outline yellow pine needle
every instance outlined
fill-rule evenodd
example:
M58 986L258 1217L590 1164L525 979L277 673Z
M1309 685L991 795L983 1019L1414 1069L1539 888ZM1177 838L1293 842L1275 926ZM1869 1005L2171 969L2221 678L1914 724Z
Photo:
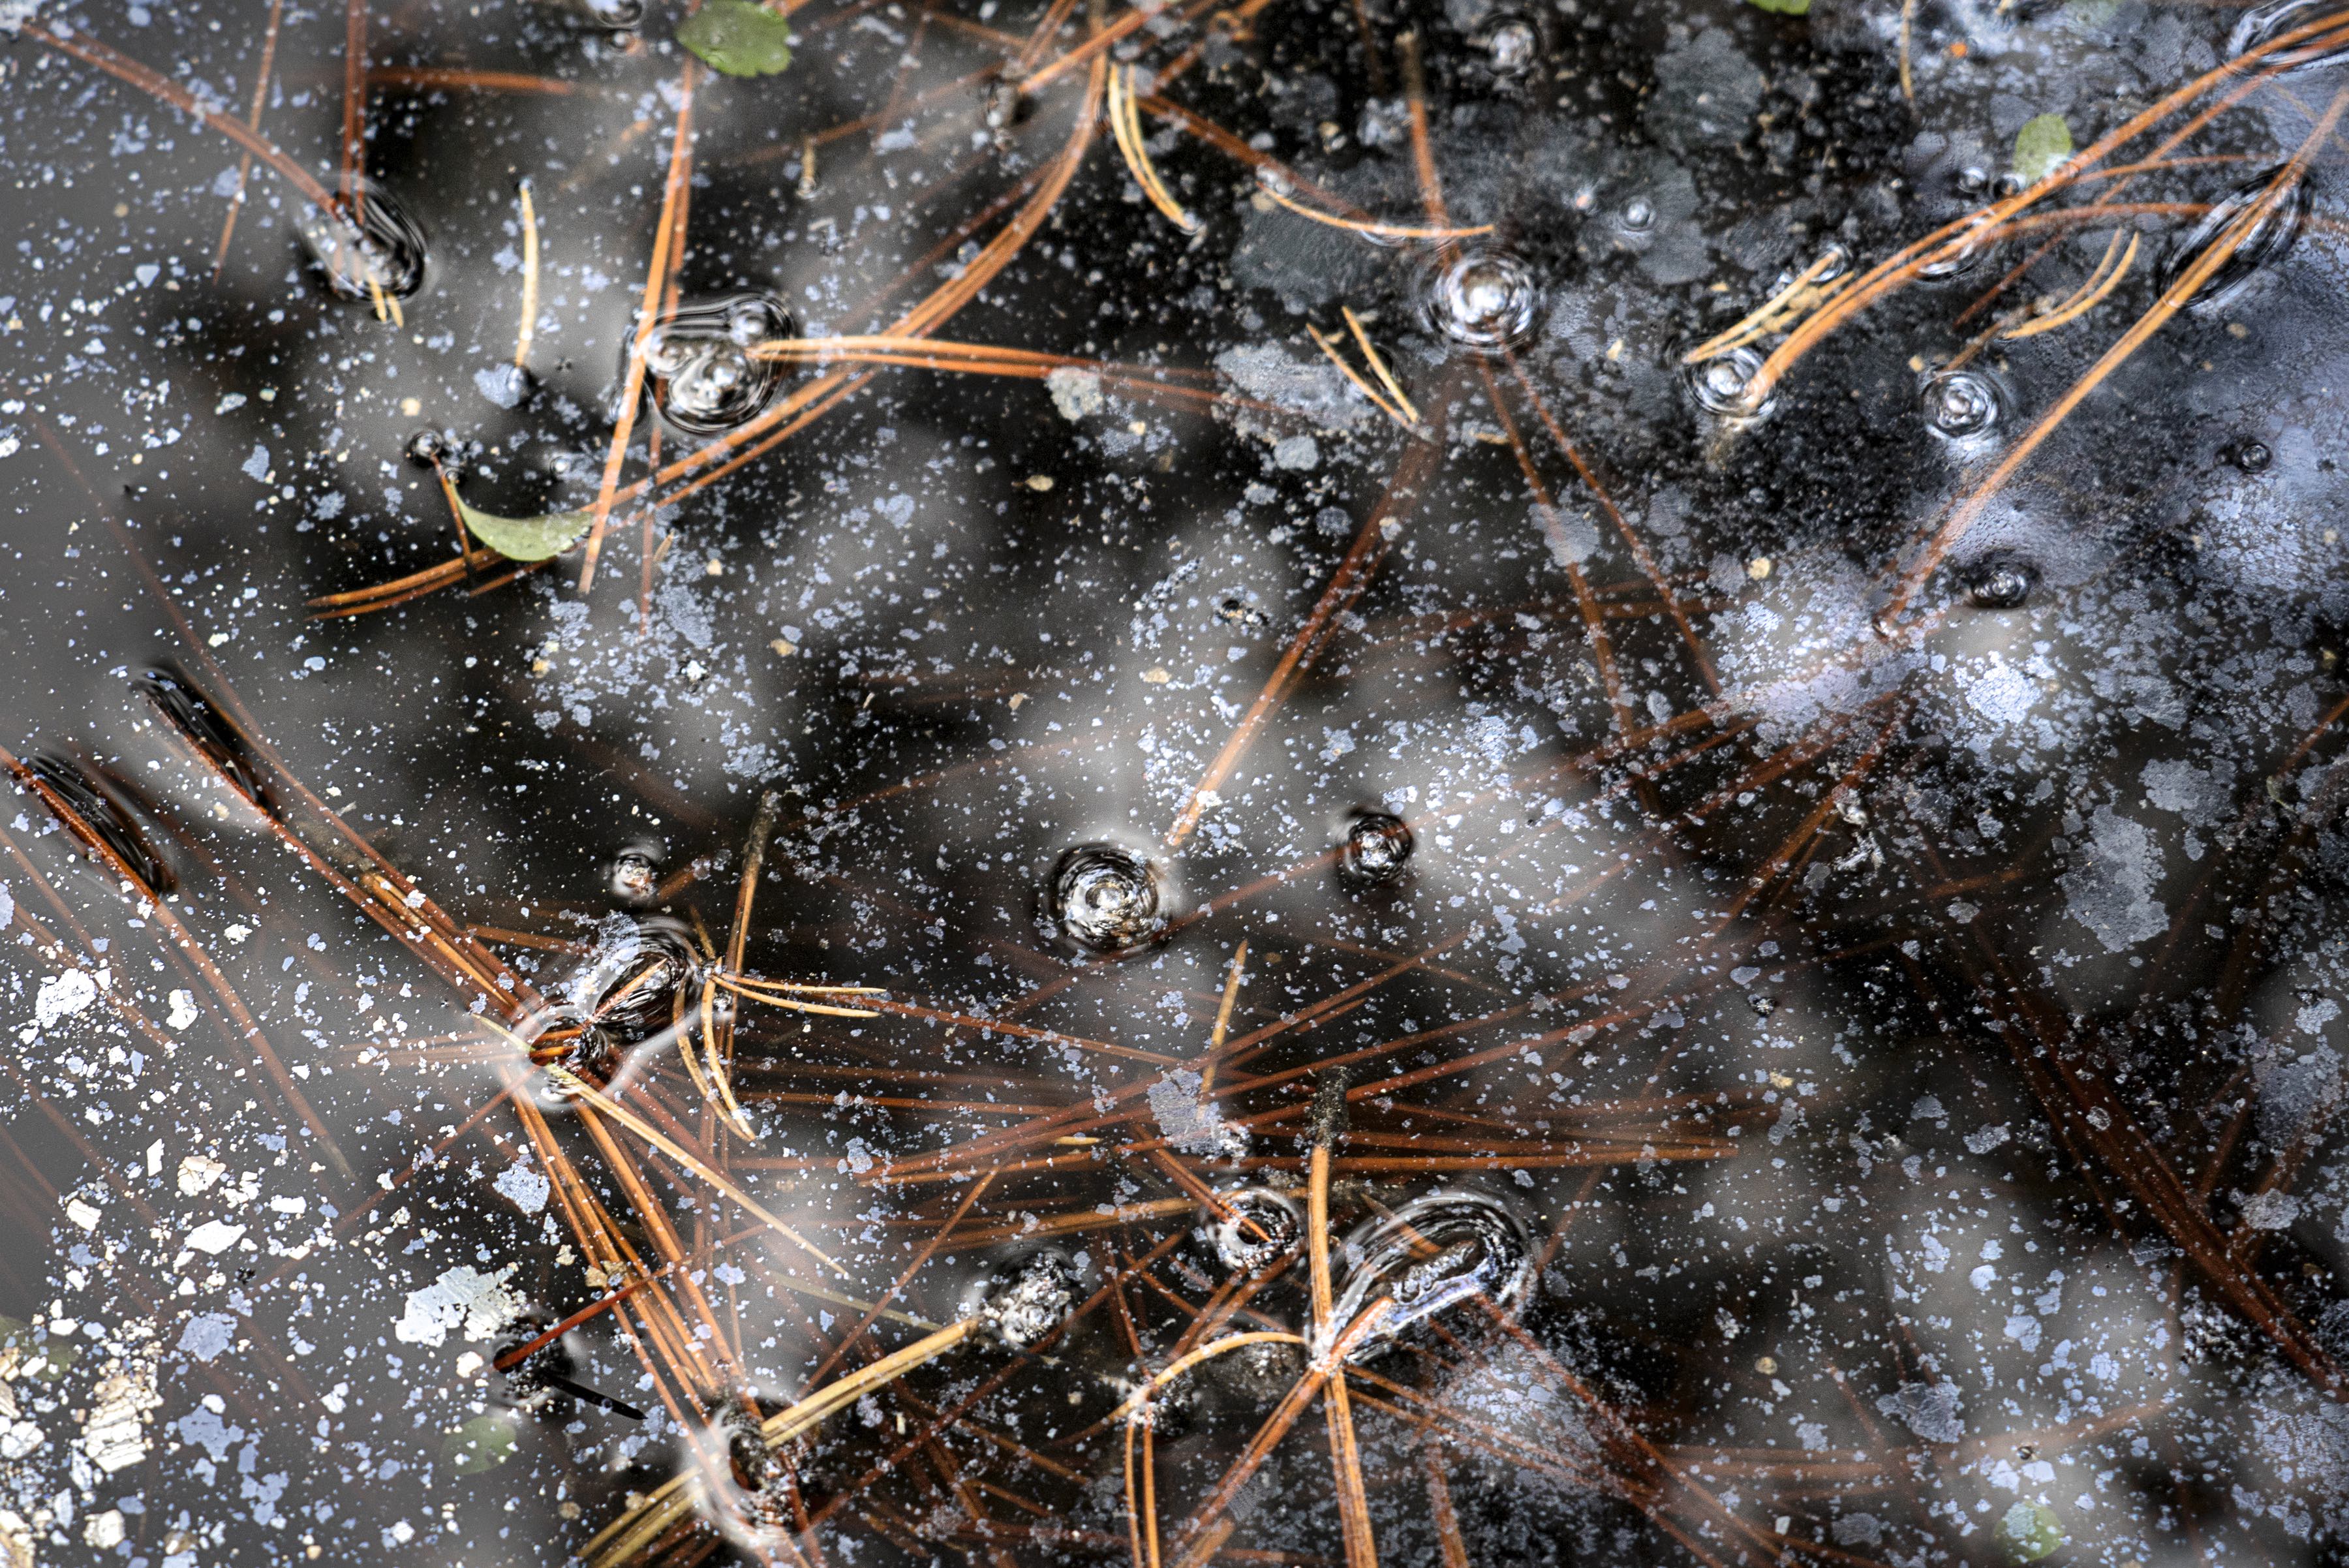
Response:
M549 1064L542 1069L550 1079L595 1112L605 1115L672 1158L780 1234L845 1278L849 1272L797 1231L750 1198L723 1174L584 1080L558 1064Z
M1108 75L1106 111L1115 140L1133 178L1149 201L1167 219L1186 234L1196 234L1200 221L1176 202L1150 160L1135 105L1133 86L1133 67L1113 67Z
M775 1449L815 1429L833 1414L957 1347L975 1332L980 1320L974 1317L947 1324L922 1339L847 1375L762 1421L761 1432L770 1450ZM705 1486L698 1476L680 1475L670 1479L587 1543L580 1555L595 1568L612 1568L631 1562L698 1508Z
M1398 425L1407 429L1413 428L1413 421L1389 401L1346 361L1333 340L1309 324L1308 331L1313 341L1350 382L1377 408Z
M2111 294L2130 268L2139 246L2140 235L2130 234L2127 248L2108 275L2104 268L2112 262L2114 250L2120 243L2121 235L2116 232L2092 275L2069 300L2044 317L2008 330L2002 336L2010 340L2029 337L2059 328L2092 310Z
M706 1102L713 1104L740 1136L755 1139L758 1135L734 1097L718 1044L718 1029L715 1011L716 981L712 980L704 981L699 1005L699 1043L708 1058L709 1071L707 1080L696 1065L692 1043L681 1043L680 1053L697 1088Z
M1823 274L1841 258L1841 251L1831 248L1801 271L1789 284L1732 327L1684 355L1683 364L1699 364L1742 347L1827 296L1814 291Z
M1226 1041L1239 987L1242 981L1248 950L1247 940L1244 938L1237 945L1228 971L1226 986L1211 1036L1209 1056L1202 1074L1199 1100L1203 1109L1211 1104L1216 1067Z
M525 369L534 333L534 322L538 308L539 277L539 244L531 182L525 179L519 185L520 209L523 243L523 283L522 317L513 362L520 369Z
M1361 320L1350 306L1341 306L1341 313L1363 354L1366 361L1411 422L1417 425L1420 417L1416 409L1402 390L1383 359L1372 345Z
M1386 238L1413 239L1454 239L1475 237L1493 233L1495 225L1487 224L1467 227L1443 225L1423 226L1387 224L1373 221L1344 219L1296 201L1267 183L1259 182L1259 191L1278 205L1309 220L1366 235Z

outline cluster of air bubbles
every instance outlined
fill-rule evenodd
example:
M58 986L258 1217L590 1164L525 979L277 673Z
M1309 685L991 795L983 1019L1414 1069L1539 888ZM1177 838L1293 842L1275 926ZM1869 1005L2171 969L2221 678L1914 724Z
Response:
M1296 1206L1287 1195L1269 1188L1251 1187L1219 1194L1220 1208L1196 1233L1226 1272L1236 1274L1251 1272L1263 1268L1295 1251L1303 1230Z
M1484 52L1485 62L1495 76L1513 77L1524 74L1536 64L1540 49L1540 36L1533 21L1516 14L1503 14L1489 20L1475 41Z
M1073 1264L1064 1254L1050 1249L1029 1253L1007 1276L988 1282L978 1314L988 1334L1013 1351L1030 1351L1063 1324L1075 1304L1077 1283Z
M2220 311L2243 294L2264 268L2280 260L2297 240L2313 201L2311 182L2302 177L2280 200L2265 207L2236 248L2201 282L2187 303L2188 309L2205 314ZM2217 202L2195 226L2175 241L2164 257L2158 283L2165 295L2178 286L2201 256L2261 202L2282 170L2277 167L2265 170Z
M237 794L264 814L274 815L274 809L261 778L259 767L240 733L223 719L212 703L178 671L160 668L145 670L132 681L133 688L147 699L160 719L203 758Z
M1705 412L1730 420L1749 420L1766 412L1770 399L1755 400L1754 389L1764 361L1761 352L1749 345L1726 350L1688 369L1685 379L1692 397Z
M169 867L150 846L124 807L76 763L59 757L43 754L32 756L25 765L47 806L101 864L109 855L135 879L142 895L159 897L174 889L177 881ZM119 868L109 866L109 877Z
M2331 0L2270 0L2269 4L2253 6L2243 14L2230 36L2228 49L2233 58L2334 14L2338 8ZM2290 74L2333 65L2349 57L2349 31L2334 26L2321 28L2302 40L2261 58L2261 68Z
M1048 887L1048 913L1061 936L1087 950L1103 954L1127 951L1153 939L1164 927L1163 899L1158 872L1147 859L1120 846L1091 843L1068 849L1054 865Z
M1516 1310L1534 1279L1529 1239L1520 1220L1502 1203L1479 1192L1443 1189L1408 1202L1368 1223L1343 1244L1347 1271L1333 1313L1333 1332L1342 1334L1380 1300L1389 1303L1373 1326L1359 1334L1347 1354L1351 1360L1367 1362L1441 1322L1445 1331L1459 1335Z
M747 293L677 310L647 334L643 353L652 400L663 421L685 434L702 437L719 436L750 421L764 410L783 379L782 362L756 354L758 347L791 337L794 324L780 301L769 293Z
M2240 471L2248 474L2255 474L2265 472L2271 464L2273 456L2271 450L2267 444L2255 439L2246 439L2235 444L2229 453L2230 461Z
M1986 434L1997 425L2003 412L1999 388L1988 378L1970 370L1952 370L1932 375L1924 383L1922 400L1927 421L1936 434L1957 441Z
M1997 609L2018 608L2026 603L2037 585L2038 572L2028 559L2005 552L1997 552L1983 556L1968 566L1961 575L1970 601L1977 607Z
M336 296L348 300L404 299L416 294L422 285L426 262L426 239L419 227L386 189L363 176L354 176L337 202L327 208L307 203L298 210L294 223L303 245Z
M1427 312L1433 326L1446 337L1471 348L1488 349L1505 348L1522 342L1534 327L1538 292L1527 265L1512 253L1496 247L1464 250L1437 267L1427 288Z
M1393 884L1405 874L1416 843L1411 828L1402 818L1390 813L1365 811L1354 815L1339 849L1338 867L1342 880L1363 888Z
M658 857L657 852L647 846L630 846L616 855L607 868L606 884L613 898L629 907L643 907L655 901L659 887Z
M453 483L462 480L468 464L481 452L481 443L460 438L453 432L428 428L419 428L411 434L404 449L409 461L419 467L436 470Z

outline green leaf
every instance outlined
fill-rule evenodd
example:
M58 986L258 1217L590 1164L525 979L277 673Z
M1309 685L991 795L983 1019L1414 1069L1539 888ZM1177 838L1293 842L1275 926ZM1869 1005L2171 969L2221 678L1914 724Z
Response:
M2024 1563L2035 1563L2051 1555L2064 1543L2065 1537L2060 1519L2054 1511L2042 1503L2017 1501L2003 1515L1993 1532L1999 1543L2014 1561Z
M1747 0L1757 8L1771 13L1792 16L1806 16L1810 8L1811 0Z
M478 1475L501 1466L513 1457L518 1444L512 1421L502 1417L486 1414L464 1422L448 1436L442 1446L442 1459L460 1475Z
M699 10L677 29L677 40L718 72L735 77L753 77L781 73L790 65L792 28L788 19L748 0L707 0Z
M547 560L574 545L592 526L592 513L584 510L554 514L525 519L506 518L479 511L455 497L452 489L450 497L472 538L511 560L528 563Z
M2051 113L2036 117L2024 124L2016 134L2013 169L2027 182L2035 183L2054 171L2072 154L2074 144L2068 126L2062 115Z

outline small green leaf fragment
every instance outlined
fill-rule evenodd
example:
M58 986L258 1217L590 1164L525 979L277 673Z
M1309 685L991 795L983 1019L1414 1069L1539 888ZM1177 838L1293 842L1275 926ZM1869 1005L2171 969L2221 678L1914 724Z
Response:
M518 1443L512 1420L500 1416L485 1414L464 1422L447 1437L442 1446L442 1457L451 1469L463 1475L478 1475L501 1466L514 1456Z
M1748 0L1749 4L1763 11L1787 16L1806 16L1810 8L1811 0Z
M457 499L454 504L472 538L511 560L526 563L548 560L575 544L592 525L592 514L584 510L554 514L524 519L506 518L480 511Z
M2013 1561L2023 1563L2036 1563L2053 1554L2064 1542L2066 1536L2056 1512L2041 1502L2017 1501L2002 1516L1993 1532L2000 1545Z
M2074 151L2074 143L2067 123L2061 114L2049 113L2030 119L2019 130L2014 142L2013 171L2028 183L2035 183L2054 172Z
M676 30L680 44L717 71L732 77L755 77L781 73L790 65L792 28L788 19L749 0L705 0L704 5Z

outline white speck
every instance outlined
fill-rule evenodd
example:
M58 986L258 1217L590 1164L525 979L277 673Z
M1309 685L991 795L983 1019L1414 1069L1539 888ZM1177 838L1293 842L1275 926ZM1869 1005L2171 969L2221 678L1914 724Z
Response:
M1987 1263L1977 1266L1969 1276L1969 1282L1978 1291L1988 1291L1997 1279L1997 1270L1992 1266Z
M165 1021L168 1026L174 1031L184 1031L201 1016L191 992L185 989L175 989L169 993L170 1012Z
M1103 406L1101 376L1096 372L1077 367L1062 366L1050 371L1044 380L1060 416L1072 422L1099 412Z
M2000 661L1968 685L1965 697L1970 706L1994 723L2002 725L2022 720L2035 703L2038 691L2027 676L2015 668Z
M93 1392L93 1403L84 1425L81 1447L97 1467L109 1474L144 1460L148 1449L144 1427L145 1415L160 1404L150 1370L126 1370L103 1379Z
M545 1176L521 1163L516 1163L501 1173L492 1183L495 1189L513 1202L524 1214L535 1215L543 1210L550 1194L550 1183Z
M86 1544L108 1552L119 1545L126 1538L125 1518L119 1509L110 1509L88 1518L85 1526L83 1538Z
M85 1200L78 1198L67 1202L66 1209L67 1217L85 1231L93 1231L102 1216L101 1211Z
M226 928L223 934L231 942L240 944L245 941L253 934L250 928L241 923L234 923Z

